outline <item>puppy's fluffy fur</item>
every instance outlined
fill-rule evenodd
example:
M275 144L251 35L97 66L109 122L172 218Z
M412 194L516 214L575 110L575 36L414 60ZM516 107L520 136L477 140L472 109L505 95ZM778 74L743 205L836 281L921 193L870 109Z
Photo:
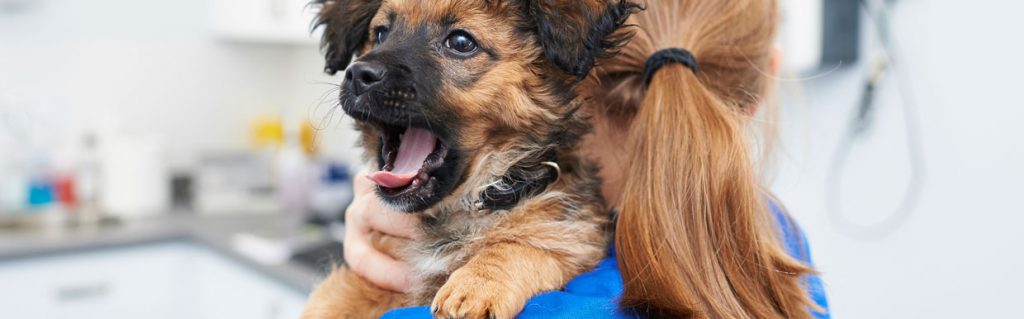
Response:
M343 266L335 270L314 292L302 318L374 318L395 307L430 304L437 318L510 318L519 313L527 299L540 292L560 289L569 279L593 267L606 253L610 216L604 206L595 167L577 155L576 143L588 131L587 119L579 112L581 101L573 89L600 58L622 46L631 34L621 26L638 5L622 0L318 0L321 10L316 24L325 28L323 43L329 74L345 69L354 55L358 66L376 68L373 86L365 85L350 67L340 96L342 108L357 120L367 160L386 170L393 161L397 137L410 127L429 130L439 143L413 185L398 190L379 187L377 193L390 207L414 213L421 219L422 240L403 242L375 234L372 241L377 248L411 262L420 283L411 294L396 293L377 288ZM453 50L451 38L457 34L474 42L472 53Z

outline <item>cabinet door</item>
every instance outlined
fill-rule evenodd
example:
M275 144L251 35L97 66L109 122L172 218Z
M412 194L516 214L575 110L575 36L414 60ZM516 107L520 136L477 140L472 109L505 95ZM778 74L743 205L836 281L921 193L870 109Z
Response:
M41 318L52 319L111 318L112 313L120 318L175 318L179 316L167 301L182 287L175 285L173 276L175 272L174 265L180 264L183 256L179 248L172 246L131 248L87 253L76 253L14 261L0 264L0 306L6 318Z
M34 258L0 263L0 317L25 319L152 318L253 318L259 319L297 318L305 302L305 296L245 266L202 247L186 243L167 243L119 249Z
M191 305L199 312L198 318L218 319L223 318L255 318L259 319L298 318L305 303L305 295L297 292L285 285L269 278L247 266L212 253L193 254L194 259L189 267L192 280L196 281L195 297Z

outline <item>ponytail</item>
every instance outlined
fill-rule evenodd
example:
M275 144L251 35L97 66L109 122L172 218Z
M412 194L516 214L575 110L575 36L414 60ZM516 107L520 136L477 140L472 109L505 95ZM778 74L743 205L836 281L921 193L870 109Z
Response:
M719 101L700 85L696 75L681 65L667 65L655 74L631 127L629 142L631 153L616 234L619 262L625 283L623 304L654 316L712 318L809 318L805 293L795 278L810 270L791 259L771 235L774 231L766 226L773 225L752 170L741 122L742 114Z
M744 125L748 115L744 110L750 91L740 98L732 91L763 87L765 75L744 73L770 53L774 25L770 25L764 40L742 47L757 53L743 56L746 64L729 64L742 59L722 53L712 40L717 36L728 38L721 27L700 28L700 22L690 18L699 14L717 16L723 26L733 22L729 18L744 17L742 3L751 4L757 1L733 1L740 11L723 10L720 4L691 5L656 18L640 19L636 25L648 31L634 41L619 62L610 62L606 69L619 74L626 69L642 71L643 61L666 43L689 44L701 66L675 63L665 64L651 74L641 99L630 112L632 118L627 139L627 177L621 196L615 241L625 289L621 302L626 307L649 317L700 318L810 318L810 309L814 308L799 280L801 276L810 273L811 269L790 257L781 245L776 224L770 212L752 163ZM653 14L669 4L652 2L644 14ZM774 23L774 11L766 11L760 19ZM728 25L740 32L756 32L738 25ZM634 80L622 81L619 86L647 82ZM674 41L656 39L655 35L676 37ZM669 33L682 24L682 33ZM716 34L704 35L702 30L713 30ZM701 1L680 1L684 6Z

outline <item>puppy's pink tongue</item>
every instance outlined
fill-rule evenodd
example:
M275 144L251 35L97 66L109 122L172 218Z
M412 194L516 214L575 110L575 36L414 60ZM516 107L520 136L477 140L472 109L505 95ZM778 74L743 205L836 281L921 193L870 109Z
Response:
M373 173L368 176L371 180L383 187L392 189L405 187L411 184L422 168L426 159L436 147L437 139L432 133L426 130L417 128L408 128L402 137L396 158L391 171L380 171Z

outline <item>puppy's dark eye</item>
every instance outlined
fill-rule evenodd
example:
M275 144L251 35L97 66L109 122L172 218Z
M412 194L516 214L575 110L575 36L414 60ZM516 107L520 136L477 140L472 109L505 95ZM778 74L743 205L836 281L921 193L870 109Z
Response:
M383 26L378 26L380 27L375 28L374 32L376 40L376 44L381 44L386 41L387 38L389 34L389 32L388 28Z
M472 53L477 50L478 46L476 42L471 35L464 31L459 30L451 33L445 41L445 46L459 53L464 54Z

